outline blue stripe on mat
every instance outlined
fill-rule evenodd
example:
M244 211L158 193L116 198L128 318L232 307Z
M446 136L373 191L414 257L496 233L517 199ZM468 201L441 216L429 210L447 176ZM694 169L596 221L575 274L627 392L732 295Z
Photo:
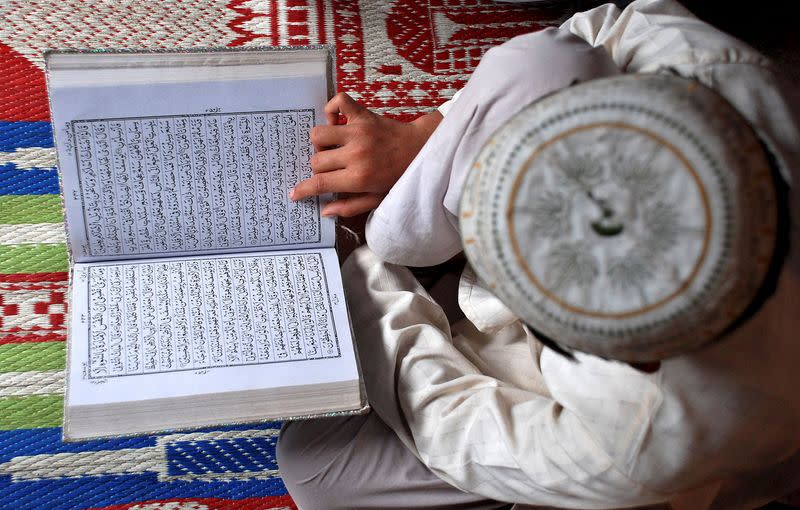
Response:
M248 437L225 439L218 439L211 441L193 440L189 439L169 442L164 444L166 463L166 472L170 475L194 475L257 472L277 469L275 454L276 437L272 436L266 437Z
M59 194L59 189L58 177L56 169L39 169L17 170L15 165L11 164L0 165L0 195L28 195Z
M0 465L14 457L44 454L71 453L120 449L125 448L138 448L155 446L157 436L143 436L85 441L74 443L65 443L61 442L62 428L43 428L39 429L24 429L0 431ZM197 429L190 432L201 432L274 429L280 427L280 422L266 422L268 423Z
M38 122L22 122L0 121L0 152L11 152L18 148L39 147L53 147L53 139L51 125L49 122L42 121Z
M164 475L194 478L190 480L159 480L159 474L152 471L130 474L47 478L48 455L157 447L157 436L99 440L66 444L61 441L61 428L0 431L0 508L13 501L13 509L25 510L45 507L52 510L97 507L151 500L178 498L211 498L242 499L255 497L284 495L287 491L281 479L276 476L265 479L235 479L237 471L244 477L249 476L248 472L257 472L276 468L275 453L275 437L246 437L206 440L189 436L185 438L173 437L162 444L164 465L148 467ZM3 472L12 458L44 454L37 462L43 471L39 480L13 480L11 474L14 470ZM203 429L202 432L271 429L279 428L280 423L270 423ZM62 474L70 469L66 457L59 456L59 469ZM75 471L85 470L86 466L78 464ZM200 480L196 478L209 476L212 480ZM213 480L216 474L221 479Z
M40 429L24 429L0 431L0 465L14 457L44 454L69 453L92 451L112 450L126 448L139 448L152 446L156 445L156 438L151 436L117 439L109 439L97 440L75 443L65 443L61 441L62 432L61 428L44 428Z
M122 476L94 476L57 480L31 481L7 483L8 477L0 477L0 507L10 502L15 510L46 508L50 510L71 510L77 508L98 507L157 499L186 498L216 498L241 499L264 496L279 496L287 493L285 486L280 478L276 477L265 480L211 482L193 481L179 481L159 482L156 474Z

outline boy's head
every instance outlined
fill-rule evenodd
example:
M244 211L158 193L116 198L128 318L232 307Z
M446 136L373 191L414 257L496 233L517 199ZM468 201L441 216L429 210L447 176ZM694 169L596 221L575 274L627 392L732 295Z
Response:
M488 140L468 175L461 199L459 218L465 252L481 279L524 321L562 347L629 362L652 362L685 352L717 339L746 316L775 269L776 252L781 242L781 197L775 186L779 178L760 139L742 116L721 96L694 81L660 75L617 77L592 81L565 89L526 106Z

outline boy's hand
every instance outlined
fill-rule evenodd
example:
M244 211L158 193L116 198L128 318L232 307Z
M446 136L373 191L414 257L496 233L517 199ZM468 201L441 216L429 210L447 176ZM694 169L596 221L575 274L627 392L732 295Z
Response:
M376 208L389 190L403 173L441 120L442 116L436 111L408 124L374 114L344 93L339 93L327 103L325 109L327 125L314 127L311 131L311 140L317 151L311 158L312 177L297 184L290 194L291 199L297 201L310 196L328 193L347 193L346 197L330 203L321 211L324 216L353 216ZM340 114L346 118L346 123L340 124Z

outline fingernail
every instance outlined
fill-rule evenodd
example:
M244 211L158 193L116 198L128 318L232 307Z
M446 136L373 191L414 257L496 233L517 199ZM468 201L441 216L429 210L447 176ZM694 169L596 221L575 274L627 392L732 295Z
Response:
M292 188L289 193L289 197L291 200L295 200L295 190L296 189Z
M330 207L326 207L322 210L321 214L324 218L325 217L335 216L336 213L335 208Z

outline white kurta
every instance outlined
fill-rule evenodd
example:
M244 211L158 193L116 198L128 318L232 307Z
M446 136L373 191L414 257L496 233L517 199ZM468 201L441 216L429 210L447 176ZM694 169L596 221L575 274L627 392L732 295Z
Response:
M414 453L441 478L464 490L502 501L576 508L611 508L640 505L669 500L675 509L748 508L800 486L800 314L796 313L800 299L800 228L792 229L793 252L785 263L776 294L751 319L724 340L697 352L664 361L657 373L645 374L626 365L578 353L575 363L542 346L513 315L466 271L458 298L467 318L451 328L441 309L405 268L388 264L423 265L439 263L460 251L456 213L463 176L484 139L523 104L569 83L571 78L583 80L616 72L610 62L623 72L673 72L698 79L722 94L746 116L797 179L800 159L797 116L792 115L787 91L781 88L768 61L749 47L699 21L675 1L638 0L623 11L608 5L574 16L559 29L523 36L489 52L426 146L371 218L366 237L372 250L358 250L343 268L364 372L372 406ZM799 223L797 191L791 192L795 224ZM571 31L596 49L569 35Z

